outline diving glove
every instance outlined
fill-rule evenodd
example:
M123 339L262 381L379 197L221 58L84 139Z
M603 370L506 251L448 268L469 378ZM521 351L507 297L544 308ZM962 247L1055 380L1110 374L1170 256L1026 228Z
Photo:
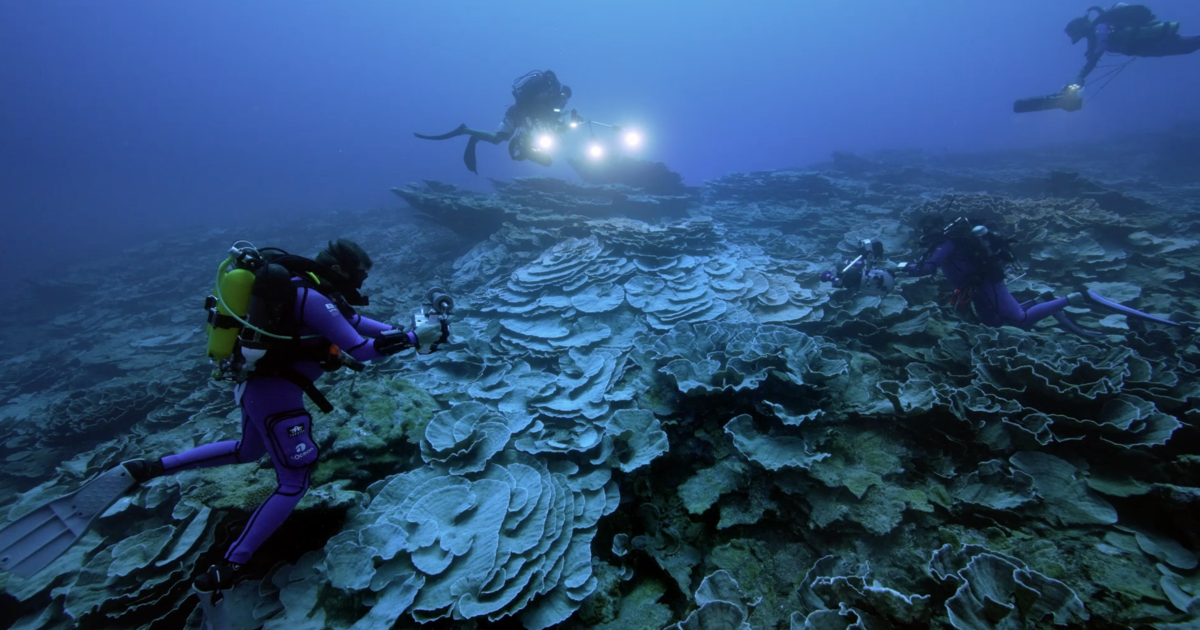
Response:
M428 354L436 350L440 344L447 342L449 338L449 319L440 316L432 319L423 316L415 322L413 331L390 330L383 333L375 339L374 346L376 351L385 356L389 356L409 349L416 348L419 354Z
M414 333L396 329L383 332L374 340L374 348L380 355L389 356L417 346L419 341Z

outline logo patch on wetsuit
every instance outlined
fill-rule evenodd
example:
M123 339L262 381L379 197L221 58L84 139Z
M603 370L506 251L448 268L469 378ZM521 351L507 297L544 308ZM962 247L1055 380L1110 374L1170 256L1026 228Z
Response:
M329 303L328 302L325 306L328 312L332 315L339 315L338 309L335 304Z
M287 432L288 436L293 438L301 435L304 433L305 429L304 425L296 425L289 428Z

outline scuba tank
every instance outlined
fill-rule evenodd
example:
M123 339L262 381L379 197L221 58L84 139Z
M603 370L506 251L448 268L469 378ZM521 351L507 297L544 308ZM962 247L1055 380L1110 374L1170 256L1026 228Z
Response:
M318 334L302 335L285 321L294 305L297 286L319 286L324 281L312 272L319 268L318 264L276 248L259 248L240 240L231 247L229 255L219 266L214 296L207 297L205 305L208 315L208 357L217 366L211 375L216 381L233 380L238 383L234 398L240 403L244 383L253 373L279 377L296 385L322 412L329 413L334 407L309 378L294 369L291 364L300 361L313 361L326 371L334 371L344 367L361 372L365 367L331 343L302 343L322 338ZM334 293L339 310L348 317L355 313L340 293ZM442 301L452 306L450 297L438 294Z
M214 294L206 298L207 322L207 357L218 367L213 373L213 379L222 380L232 376L239 378L252 371L256 362L266 353L270 340L290 342L311 338L272 333L267 330L279 319L279 314L290 302L279 298L294 290L289 278L290 274L284 267L270 263L288 254L274 248L265 248L261 251L245 241L240 241L232 245L228 257L219 265Z
M242 329L250 303L256 277L255 272L262 264L262 257L250 243L238 242L231 247L229 255L219 266L213 295L208 296L204 305L208 312L207 325L207 357L218 364L229 359L235 348L238 336Z

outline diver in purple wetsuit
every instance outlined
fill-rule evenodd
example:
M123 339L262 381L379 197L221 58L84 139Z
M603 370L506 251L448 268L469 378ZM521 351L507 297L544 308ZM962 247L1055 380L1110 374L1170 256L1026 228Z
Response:
M1074 19L1067 24L1065 31L1074 44L1087 38L1086 63L1070 85L1082 87L1087 77L1107 52L1135 57L1158 57L1190 54L1200 49L1200 36L1183 36L1179 34L1180 23L1158 21L1150 9L1143 5L1119 3L1107 10L1097 7L1090 7L1085 15ZM1095 19L1091 17L1093 11L1098 15Z
M1019 303L1011 294L1005 284L1005 267L1014 260L1008 249L1008 241L991 233L983 226L972 227L961 217L936 235L926 234L922 241L931 242L925 256L917 263L900 265L899 270L913 276L929 276L941 269L955 290L954 307L965 308L973 304L975 313L981 323L990 326L1008 325L1027 328L1044 318L1058 313L1071 303L1069 297L1051 298L1039 303L1033 302Z
M940 217L932 216L922 220L920 241L927 246L926 254L917 262L898 265L897 270L913 276L929 276L941 269L955 290L952 306L962 310L972 307L981 324L989 326L1013 326L1028 329L1042 319L1052 316L1066 329L1083 336L1098 336L1073 323L1062 311L1068 306L1102 308L1145 321L1177 327L1194 332L1196 327L1147 314L1112 301L1091 290L1072 293L1065 297L1055 297L1048 293L1026 302L1018 302L1010 293L1005 283L1006 268L1016 260L1008 248L1012 240L994 234L982 225L974 225L962 216L947 225Z
M449 338L448 325L443 317L435 323L420 322L408 333L357 314L352 307L368 302L359 292L372 264L366 253L354 242L340 239L332 243L313 260L287 255L266 259L255 283L255 299L247 318L292 338L274 342L244 331L239 341L242 378L234 394L242 409L242 439L208 444L156 460L136 460L124 463L138 482L184 470L254 462L269 454L277 474L278 490L254 511L241 535L231 544L222 562L196 578L195 587L204 593L230 588L237 572L274 531L278 529L307 492L312 468L320 455L312 436L312 420L303 403L305 395L325 413L333 408L313 383L324 372L345 365L344 354L356 362L367 362L412 348L428 353ZM431 292L431 300L439 312L448 313L454 303L444 294Z

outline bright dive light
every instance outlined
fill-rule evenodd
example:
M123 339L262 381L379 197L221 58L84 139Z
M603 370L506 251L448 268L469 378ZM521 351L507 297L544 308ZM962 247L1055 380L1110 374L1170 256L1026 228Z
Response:
M578 122L573 121L568 125L572 128L577 128L578 126Z
M635 131L629 131L624 136L624 141L628 147L635 148L641 145L642 141L641 135Z
M598 144L592 144L589 148L589 155L594 159L601 159L604 155L604 149L602 145Z
M547 134L541 134L537 139L537 144L538 148L543 150L547 150L551 149L554 145L554 139L551 135Z

